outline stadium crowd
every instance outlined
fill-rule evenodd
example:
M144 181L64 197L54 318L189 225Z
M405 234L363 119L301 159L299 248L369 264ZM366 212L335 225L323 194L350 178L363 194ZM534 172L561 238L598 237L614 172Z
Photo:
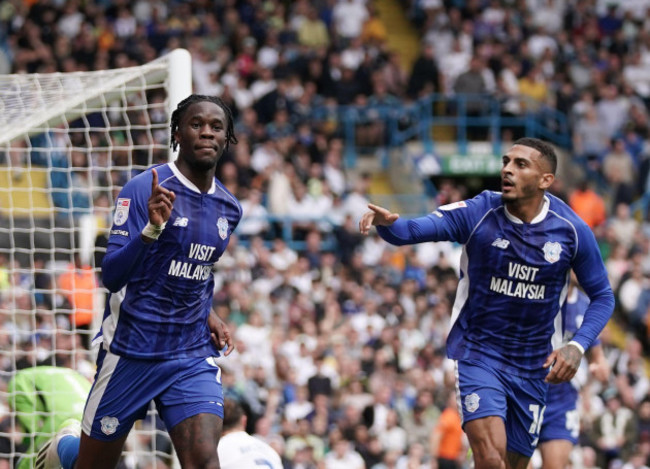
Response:
M616 327L607 328L601 338L614 373L608 386L584 377L580 415L582 427L576 466L640 468L650 465L650 387L644 358L649 348L650 274L650 224L643 196L649 190L650 20L649 0L402 0L421 41L421 52L410 70L404 67L398 51L388 50L386 27L373 0L292 1L268 0L179 1L135 0L105 1L9 0L0 6L0 70L5 73L38 73L98 70L142 64L180 46L192 52L194 92L219 95L233 108L239 142L219 165L220 180L243 201L244 218L224 257L217 263L214 308L232 324L238 350L222 362L225 393L247 406L249 431L278 449L286 468L421 468L454 461L459 468L467 464L467 448L449 400L454 396L454 367L445 358L444 345L457 283L458 247L447 243L394 248L373 236L361 238L356 225L368 202L371 176L344 167L344 142L335 112L314 120L313 111L349 104L364 106L398 105L434 93L490 93L501 98L503 115L541 114L546 107L560 110L569 117L572 145L566 152L585 178L553 188L594 228L617 298ZM0 350L15 350L17 355L1 354L1 391L12 370L46 363L72 367L92 379L86 317L62 313L74 309L87 314L88 299L66 295L65 274L55 278L39 268L37 274L0 256ZM109 154L96 154L80 177L105 178L91 187L118 185L131 175L100 170ZM12 423L4 403L0 402L0 468L8 467ZM110 223L110 193L97 192L80 207L99 206L104 227ZM467 196L464 188L440 183L435 204L457 201ZM384 127L367 125L356 135L367 144L382 144ZM289 214L303 218L292 225L291 239L300 245L288 243L274 218ZM90 288L101 288L101 276L78 264L67 273L80 275ZM512 128L503 138L515 138L517 130ZM625 347L614 333L622 330Z

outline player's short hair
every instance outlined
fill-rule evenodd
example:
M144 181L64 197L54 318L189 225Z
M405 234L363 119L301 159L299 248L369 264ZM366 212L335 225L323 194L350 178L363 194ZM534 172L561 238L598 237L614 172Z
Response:
M238 141L234 132L234 122L232 112L226 103L220 97L197 94L192 94L180 102L177 107L173 112L171 116L171 125L170 123L171 132L170 145L174 151L177 149L178 145L174 135L177 130L182 117L187 109L193 104L205 101L211 102L222 108L227 119L226 130L226 145L225 150L228 150L230 144L237 144Z
M228 398L224 399L224 407L223 430L226 431L232 429L236 427L240 424L242 418L245 414L244 410L241 404L235 400Z
M557 155L552 145L539 139L530 137L524 137L516 140L512 145L520 145L529 147L539 151L542 156L549 164L551 173L555 175L557 168Z

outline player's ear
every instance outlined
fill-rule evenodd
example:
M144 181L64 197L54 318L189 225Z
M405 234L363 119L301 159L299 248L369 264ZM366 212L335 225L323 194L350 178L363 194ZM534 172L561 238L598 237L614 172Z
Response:
M553 183L555 179L555 178L554 174L550 173L543 173L540 179L539 188L545 190L547 190Z

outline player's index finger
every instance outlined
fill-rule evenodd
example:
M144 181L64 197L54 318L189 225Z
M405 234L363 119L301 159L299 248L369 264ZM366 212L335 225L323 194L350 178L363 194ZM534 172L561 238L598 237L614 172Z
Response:
M157 171L156 169L152 169L152 176L153 174L152 183L152 192L157 187L158 183L158 178Z

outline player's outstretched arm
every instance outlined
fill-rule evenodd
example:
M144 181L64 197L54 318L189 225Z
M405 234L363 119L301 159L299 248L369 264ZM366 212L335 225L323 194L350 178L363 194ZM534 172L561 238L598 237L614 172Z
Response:
M544 381L554 384L569 381L575 376L581 361L583 354L579 347L574 344L570 343L558 349L553 351L547 358L542 368L547 368L552 367Z
M359 223L359 227L361 234L367 235L371 227L379 225L382 226L390 226L399 218L399 214L391 212L385 208L372 204L368 204L369 211L362 216Z

